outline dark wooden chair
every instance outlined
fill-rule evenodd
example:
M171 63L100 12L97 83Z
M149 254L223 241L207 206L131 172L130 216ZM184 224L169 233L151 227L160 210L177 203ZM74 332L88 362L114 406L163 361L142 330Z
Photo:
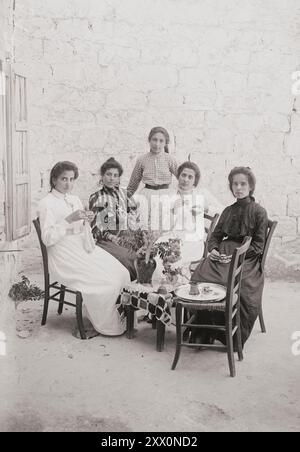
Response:
M219 214L215 214L214 216L207 215L209 214L204 214L205 227L206 237L204 249L202 258L201 259L196 261L192 261L190 265L190 272L193 273L193 272L199 263L202 259L207 257L208 255L208 245L211 235L215 228L219 218Z
M58 310L58 314L61 315L62 314L64 305L72 306L76 308L76 316L78 328L80 335L81 339L86 339L86 334L84 328L82 312L82 295L80 291L76 291L69 289L63 285L59 284L58 282L50 283L50 279L48 265L48 256L47 249L42 240L41 233L39 218L32 220L37 233L42 254L43 261L44 279L44 303L42 319L41 325L45 325L47 320L49 301L53 300L59 303ZM64 300L66 294L71 294L75 295L76 301L73 303ZM55 289L55 293L51 294L51 289Z
M269 220L268 222L268 226L266 240L263 253L262 252L261 261L261 266L263 272L265 268L265 264L269 248L273 234L277 226L278 222ZM263 314L263 310L262 305L259 314L259 320L262 333L266 333L266 329Z
M178 299L176 306L176 351L172 366L172 370L174 370L178 362L182 346L195 347L224 348L227 352L230 374L231 378L236 375L234 357L233 339L235 335L239 361L243 360L242 344L240 322L240 289L244 259L251 242L251 237L245 237L242 245L236 248L233 254L230 266L225 300L219 302L214 304L214 309L225 313L225 324L221 325L208 325L194 324L193 322L196 318L197 311L206 311L211 309L212 304L204 302L190 302ZM186 331L192 331L197 329L223 331L226 336L226 346L202 343L191 343L186 334ZM187 317L185 311L191 312L191 316Z

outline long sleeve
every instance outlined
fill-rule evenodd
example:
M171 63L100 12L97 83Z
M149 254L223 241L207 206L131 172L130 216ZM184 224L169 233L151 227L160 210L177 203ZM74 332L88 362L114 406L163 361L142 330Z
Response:
M46 247L52 246L59 242L67 233L67 229L69 228L69 224L65 219L57 223L53 212L45 202L41 202L38 210L38 214L40 221L42 240Z
M127 189L128 193L128 196L132 196L136 191L142 179L143 175L143 168L141 160L142 159L138 159L133 170Z
M267 228L268 224L268 218L267 213L263 207L259 207L256 213L255 224L255 229L252 236L252 240L249 248L246 254L246 258L247 258L259 255L263 252L265 244Z
M220 244L225 236L223 229L223 225L225 220L227 216L226 208L222 213L216 226L215 229L212 234L208 244L208 251L210 252L214 249L218 249Z
M100 205L99 198L101 198L101 195L98 191L90 196L89 201L89 210L93 211L95 215L93 220L91 224L92 233L95 240L98 244L102 242L105 238L104 237L104 230L108 231L107 230L107 225L105 225L104 219L107 215L108 207L108 202L106 206L103 200L103 205Z

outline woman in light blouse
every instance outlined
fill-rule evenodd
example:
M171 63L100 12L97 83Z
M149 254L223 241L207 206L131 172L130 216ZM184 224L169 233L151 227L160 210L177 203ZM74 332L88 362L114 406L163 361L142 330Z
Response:
M128 195L131 196L135 194L141 182L145 183L144 187L135 198L139 201L141 217L141 227L144 229L160 229L161 223L162 206L160 206L161 199L166 196L171 192L169 187L172 180L172 175L177 176L177 164L174 158L169 154L168 145L170 140L169 133L162 127L154 127L150 132L148 138L150 149L148 153L138 158L130 179L128 187Z
M40 202L38 209L38 215L40 220L42 239L47 248L51 280L56 280L68 287L82 292L83 300L87 315L96 331L105 335L119 335L124 333L126 326L116 309L116 301L123 286L130 282L129 272L119 261L106 251L98 247L89 253L85 250L84 244L83 221L92 221L94 216L93 212L85 211L79 198L70 194L75 181L78 177L78 168L73 162L63 161L56 164L51 170L50 179L51 191Z

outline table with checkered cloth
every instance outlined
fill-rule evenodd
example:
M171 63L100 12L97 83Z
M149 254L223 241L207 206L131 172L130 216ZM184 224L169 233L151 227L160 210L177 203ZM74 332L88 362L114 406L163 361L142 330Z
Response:
M124 305L132 305L136 310L140 309L144 309L151 314L156 316L156 318L166 325L172 325L172 318L170 308L176 308L176 302L179 298L170 290L166 295L157 293L158 285L157 287L147 286L133 282L132 283L123 288L117 303L117 308L121 318L125 318L125 312ZM193 302L189 302L192 309L194 303L197 307L197 309L212 311L225 311L225 299L218 302L207 302L203 301Z
M172 293L162 294L157 293L158 287L147 286L136 283L131 283L123 288L120 295L117 305L118 312L123 319L125 315L124 306L130 305L136 309L143 309L154 316L165 325L171 325L172 323L171 308L176 306L176 300Z

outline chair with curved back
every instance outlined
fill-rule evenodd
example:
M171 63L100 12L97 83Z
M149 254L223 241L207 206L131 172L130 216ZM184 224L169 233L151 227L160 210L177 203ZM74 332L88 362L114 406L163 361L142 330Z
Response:
M82 305L83 301L81 292L72 290L58 283L59 282L50 283L50 279L48 265L48 256L47 249L42 240L39 218L33 220L33 221L38 237L42 255L43 260L44 280L44 302L42 320L41 325L45 325L47 320L49 301L53 300L59 303L58 310L58 314L61 315L62 314L64 305L72 306L76 308L76 316L78 328L80 335L81 339L86 339L86 334L84 328L82 312ZM65 301L65 294L71 294L75 295L76 299L75 304L68 301ZM51 289L57 290L51 295Z
M268 222L268 226L267 231L266 240L263 252L261 256L261 268L263 272L265 268L265 264L268 252L272 237L278 223L277 221L273 221L269 220ZM262 333L266 333L266 329L263 314L263 312L262 305L259 314L259 320Z

